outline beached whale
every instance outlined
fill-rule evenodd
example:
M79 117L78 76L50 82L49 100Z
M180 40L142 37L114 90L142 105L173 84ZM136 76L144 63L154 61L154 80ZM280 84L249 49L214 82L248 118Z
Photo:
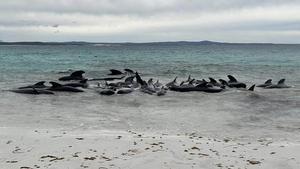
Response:
M184 92L190 92L195 91L211 93L217 93L223 91L223 89L219 87L210 86L209 87L207 82L204 82L196 86L185 86L187 85L179 86L171 86L169 89L173 91Z
M98 78L89 79L88 81L109 81L120 80L126 77L124 76L120 77L112 77Z
M87 79L83 79L85 80L82 80L78 82L70 83L62 84L63 86L78 87L87 88L88 86Z
M173 81L170 82L165 85L167 88L174 86L178 85L177 84L177 77L175 77Z
M211 77L209 77L210 81L209 84L212 84L210 85L215 86L225 89L225 85L222 84L218 82L213 78Z
M100 91L99 94L104 95L111 96L109 95L114 95L115 93L115 91L111 89L107 89Z
M279 88L288 88L292 87L285 84L285 79L280 79L282 80L279 80L277 84L270 85L265 87L266 89Z
M239 82L238 82L236 78L231 75L226 76L228 77L229 81L227 83L228 87L235 88L246 88L247 87L245 83Z
M71 74L72 75L66 76L59 78L60 81L64 81L77 80L82 80L86 79L82 76L85 72L81 70L77 71L76 71Z
M34 88L44 88L48 87L44 85L45 81L41 81L37 83L32 85L21 87L17 88L20 89Z
M49 82L52 86L46 90L56 91L67 92L84 92L83 90L73 87L69 86L65 86L61 84L54 82Z
M117 90L117 94L128 94L133 92L134 90L131 88L122 88Z
M38 95L41 94L54 94L54 93L48 90L36 88L25 88L23 89L8 90L15 93L28 94Z
M268 79L264 84L257 85L257 87L265 87L273 85L272 84L272 79Z

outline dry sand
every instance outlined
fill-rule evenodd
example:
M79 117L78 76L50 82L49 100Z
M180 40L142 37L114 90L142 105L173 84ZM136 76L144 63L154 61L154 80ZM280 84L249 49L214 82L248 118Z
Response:
M61 169L80 169L84 168L95 169L154 169L158 168L175 169L184 169L188 168L207 169L219 168L232 169L254 169L258 168L267 169L298 169L300 166L300 142L295 142L279 141L275 142L268 138L264 138L250 142L246 140L242 141L234 140L230 138L218 139L203 137L194 133L190 133L174 135L151 133L137 133L133 131L97 131L93 130L81 131L66 131L41 129L35 130L23 128L0 128L0 169L34 169L38 168Z

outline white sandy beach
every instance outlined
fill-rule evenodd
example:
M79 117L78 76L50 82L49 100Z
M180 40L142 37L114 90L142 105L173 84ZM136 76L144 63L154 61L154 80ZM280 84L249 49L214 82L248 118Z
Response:
M176 168L180 169L197 168L209 169L214 168L249 169L253 168L270 169L297 169L300 165L300 142L280 141L274 141L269 138L262 138L254 141L240 140L234 140L230 138L218 139L203 137L194 133L190 133L174 135L168 135L168 133L137 133L133 131L111 131L89 130L82 131L78 130L74 131L58 130L15 128L1 128L0 137L0 163L1 169L33 169L38 168L61 169L78 169L82 168L99 169L113 168L124 169L131 169Z

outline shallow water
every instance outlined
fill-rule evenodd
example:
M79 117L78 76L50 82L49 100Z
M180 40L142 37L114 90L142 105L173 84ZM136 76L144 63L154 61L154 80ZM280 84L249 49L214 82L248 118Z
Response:
M0 46L0 86L2 90L0 94L0 127L7 127L50 128L75 129L131 130L174 133L197 132L204 135L220 137L230 136L239 138L244 137L250 138L269 137L280 139L299 139L300 127L300 45L208 45L186 44L130 44L126 45L98 46ZM293 86L293 88L279 90L273 89L257 89L254 93L240 90L230 90L217 94L197 93L182 93L168 92L166 96L162 97L151 96L137 92L128 95L107 97L101 96L94 91L89 89L84 93L75 94L61 93L51 96L31 96L12 93L5 90L32 83L42 80L54 80L64 75L58 72L70 69L76 70L81 69L87 71L86 76L90 78L104 77L109 68L129 68L140 71L145 79L152 77L161 79L165 83L177 76L182 80L190 74L194 77L200 79L209 77L226 78L226 74L232 74L249 85L261 83L271 77L275 82L282 78L286 78L286 83Z

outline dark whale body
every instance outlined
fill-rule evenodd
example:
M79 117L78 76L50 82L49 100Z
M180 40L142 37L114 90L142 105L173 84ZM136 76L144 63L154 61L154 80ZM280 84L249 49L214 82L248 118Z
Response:
M22 89L10 90L11 92L25 94L31 94L35 95L44 94L54 94L53 92L43 89L27 88Z
M71 74L72 75L66 76L59 78L60 81L64 81L77 80L82 80L86 79L82 76L85 72L81 70L77 71L76 71Z
M273 85L272 84L272 79L268 79L264 84L257 85L257 87L265 87Z
M36 84L22 87L17 88L19 89L23 89L32 88L44 88L48 87L44 85L45 81L41 81L37 83Z
M76 87L66 86L65 86L61 84L54 82L48 82L53 85L49 88L47 89L53 91L69 92L84 92L83 90L75 88Z

